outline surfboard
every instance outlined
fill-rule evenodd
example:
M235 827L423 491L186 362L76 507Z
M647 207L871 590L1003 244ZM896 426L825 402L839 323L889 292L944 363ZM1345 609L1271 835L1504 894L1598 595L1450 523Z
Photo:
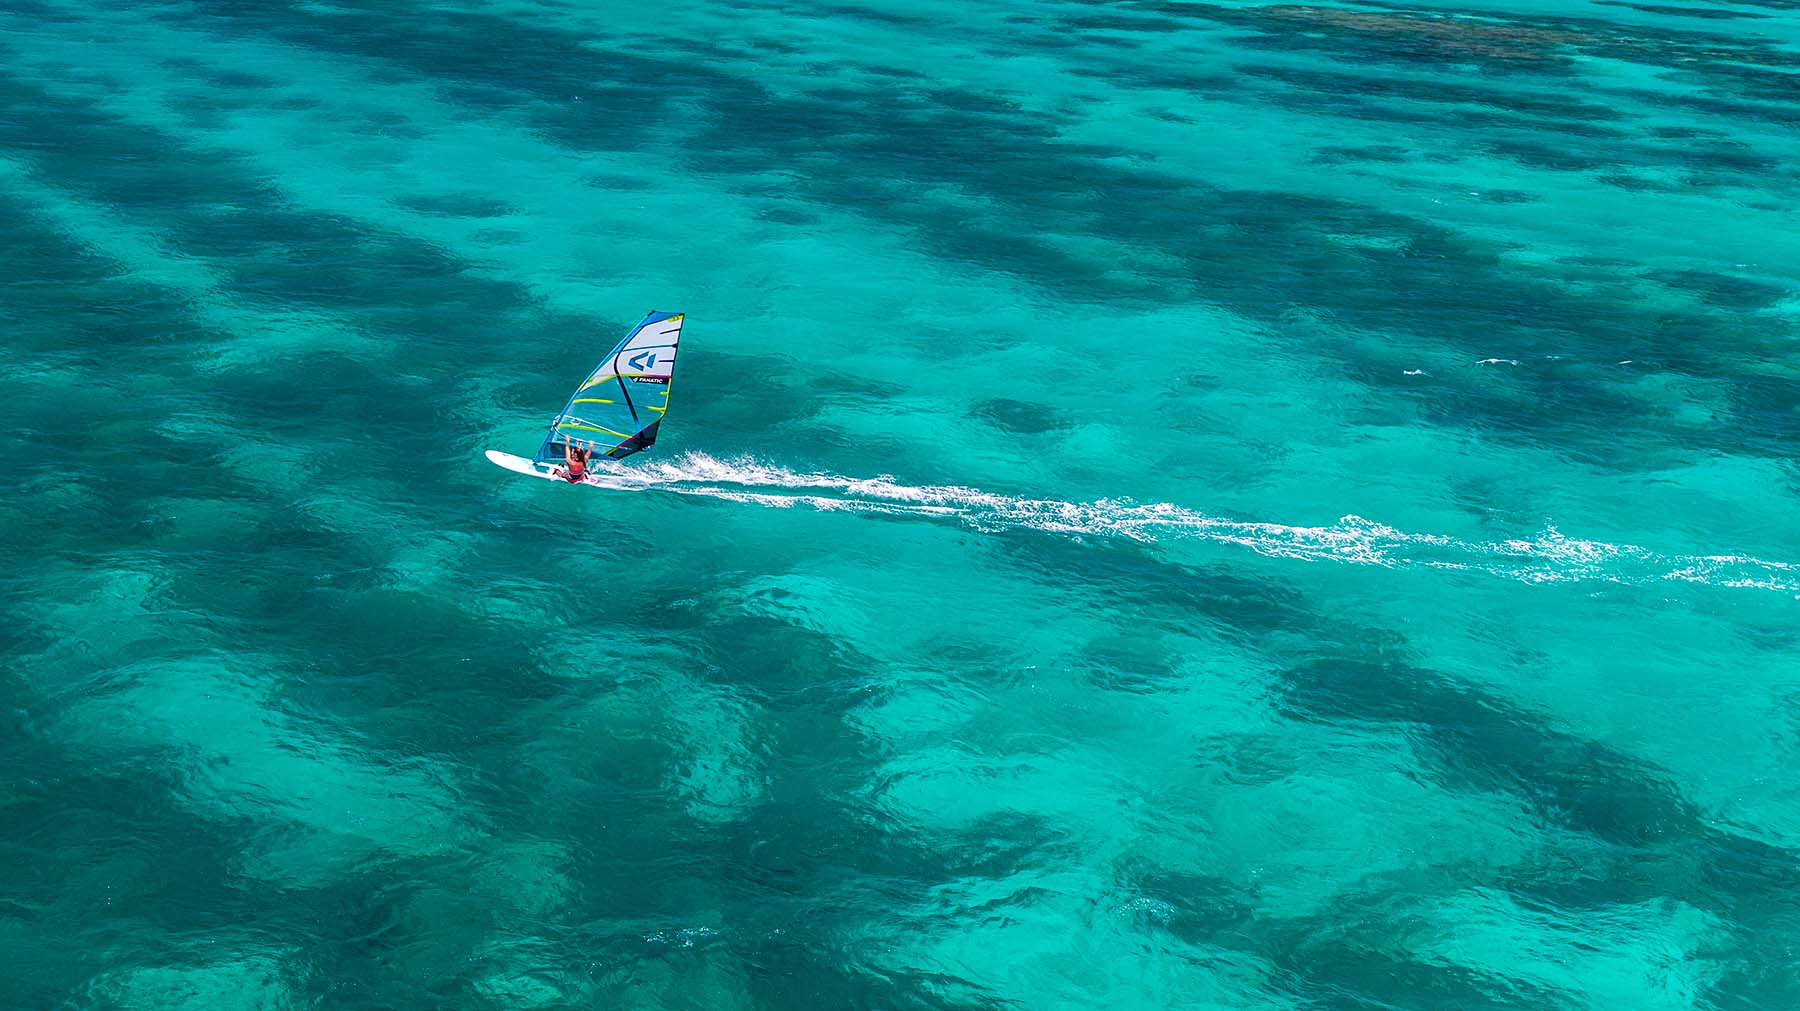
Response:
M487 450L484 455L491 462L507 470L520 474L558 481L565 480L545 469L541 469L530 460L525 458L495 450Z

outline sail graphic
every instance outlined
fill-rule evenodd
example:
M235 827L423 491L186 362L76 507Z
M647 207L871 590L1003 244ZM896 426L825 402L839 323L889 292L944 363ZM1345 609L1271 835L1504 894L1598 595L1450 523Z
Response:
M555 420L533 459L538 464L559 465L564 462L563 439L594 443L596 454L618 459L643 450L654 444L658 426L666 410L684 314L652 311L639 323L580 385Z

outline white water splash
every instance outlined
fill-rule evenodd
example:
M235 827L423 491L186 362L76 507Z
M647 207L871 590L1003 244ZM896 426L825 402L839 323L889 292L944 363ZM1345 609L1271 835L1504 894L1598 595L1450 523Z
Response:
M1800 592L1800 565L1738 555L1670 556L1639 547L1571 538L1551 527L1529 539L1469 541L1439 534L1413 533L1351 514L1328 526L1299 526L1218 518L1169 503L1142 504L1120 499L1073 502L1002 495L956 485L906 486L885 475L866 479L794 471L748 458L723 460L701 453L688 453L670 460L597 468L590 482L614 490L656 490L773 507L944 518L983 531L1027 529L1059 534L1119 537L1147 544L1186 539L1237 545L1270 557L1389 567L1423 567L1480 572L1535 583L1590 581L1635 584L1676 581L1718 586Z

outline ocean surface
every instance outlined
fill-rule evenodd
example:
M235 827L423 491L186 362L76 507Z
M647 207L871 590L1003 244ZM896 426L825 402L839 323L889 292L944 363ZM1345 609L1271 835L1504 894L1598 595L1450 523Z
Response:
M1233 2L738 0L728 3L9 0L0 16L0 977L5 1009L288 1011L295 1009L1541 1009L1792 1011L1800 989L1800 2L1533 0L1271 6ZM529 455L573 385L649 309L689 314L662 441L587 488L524 480L484 461L486 448Z

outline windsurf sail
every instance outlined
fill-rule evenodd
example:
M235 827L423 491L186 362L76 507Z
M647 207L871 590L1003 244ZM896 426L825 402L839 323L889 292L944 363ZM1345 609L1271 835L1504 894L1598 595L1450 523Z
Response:
M593 443L597 453L617 460L650 447L655 442L659 424L665 414L684 314L652 311L639 323L580 385L550 427L550 431L534 458L535 463L546 465L564 464L564 439Z

